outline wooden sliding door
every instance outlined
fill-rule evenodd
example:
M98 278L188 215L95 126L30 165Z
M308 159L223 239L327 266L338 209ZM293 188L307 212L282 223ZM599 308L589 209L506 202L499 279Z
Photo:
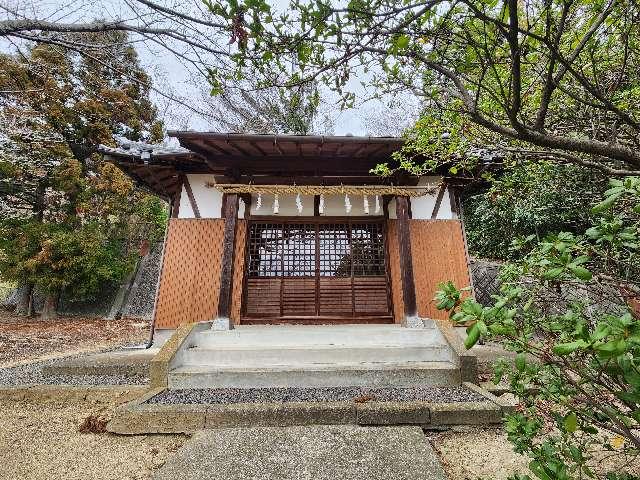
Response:
M392 322L385 225L382 219L276 219L271 218L249 221L247 240L247 260L243 304L243 323L388 323Z

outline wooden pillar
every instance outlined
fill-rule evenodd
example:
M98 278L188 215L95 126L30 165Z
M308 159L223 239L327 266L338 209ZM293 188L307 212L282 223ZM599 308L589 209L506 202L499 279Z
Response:
M179 218L179 213L181 197L183 186L182 178L179 183L178 190L174 194L171 200L171 218Z
M314 195L314 216L316 217L320 216L320 210L319 212L320 202L320 195Z
M240 194L239 196L243 202L244 204L244 218L245 220L250 218L251 214L251 212L252 198L250 193L245 193L247 194Z
M218 308L218 319L228 320L228 328L233 328L233 324L230 319L232 296L233 270L237 222L239 198L237 194L228 194L224 203L224 221L225 219L223 242L222 262Z
M405 319L417 316L417 309L415 285L413 271L412 255L410 234L408 197L404 196L396 196L396 203L397 229L398 238L400 267L400 273L401 277Z
M392 195L383 195L382 198L382 206L383 214L384 218L389 219L389 204L393 197Z

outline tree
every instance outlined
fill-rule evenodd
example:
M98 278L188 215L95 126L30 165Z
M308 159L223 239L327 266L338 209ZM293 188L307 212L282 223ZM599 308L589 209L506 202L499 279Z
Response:
M332 122L327 113L322 111L321 97L318 88L315 84L302 85L291 89L273 88L260 89L257 85L245 82L244 88L236 88L212 97L207 90L203 110L210 122L223 131L252 133L305 135L313 133L325 133L332 128Z
M579 234L589 227L594 217L590 211L591 205L599 199L607 188L608 182L606 175L598 171L578 165L560 164L546 160L520 160L506 163L501 171L493 173L487 182L475 191L467 192L463 200L465 231L470 253L479 257L499 259L517 259L549 234L561 231Z
M447 141L452 142L455 133L466 140L460 144L476 143L522 154L595 167L614 175L626 175L640 170L638 147L638 27L639 10L637 2L626 0L578 0L486 1L482 0L350 1L348 5L292 0L284 12L277 11L264 0L223 4L208 1L188 5L186 11L148 0L127 1L130 17L93 21L50 22L42 15L24 15L24 11L7 9L7 20L0 20L0 37L61 45L90 57L101 45L69 38L66 33L126 31L132 34L128 41L145 41L173 55L209 78L214 92L224 91L224 87L249 74L260 77L264 86L296 86L316 79L341 94L344 107L354 104L354 78L374 89L374 95L407 91L423 98L431 110L415 136L420 157L434 150L418 148L440 143L442 128L433 128L429 123L447 121Z
M640 450L640 310L632 302L640 296L640 176L622 180L613 180L602 201L592 209L595 216L592 226L578 236L568 232L558 232L543 239L520 260L504 267L501 272L503 285L493 304L483 305L464 295L451 282L442 285L436 297L438 308L449 311L452 320L468 327L465 345L470 349L482 338L494 339L517 354L514 364L499 362L495 367L495 382L506 377L521 406L505 419L505 429L517 452L526 454L531 458L530 471L541 480L582 478L637 479L600 461L603 455L621 459L623 464L635 464Z
M239 52L234 58L239 69L256 71L273 81L290 71L290 57L295 56L297 67L284 85L297 85L317 78L342 95L343 105L352 105L356 94L348 87L354 76L380 93L391 91L410 91L424 98L431 109L410 147L423 157L435 152L444 132L448 144L457 137L465 139L465 146L478 143L523 154L596 167L616 176L640 171L638 106L640 101L638 78L640 11L636 2L624 0L589 1L507 0L502 2L478 0L446 1L351 1L347 5L293 0L285 13L279 16L263 1L224 6L211 4L212 11L237 24ZM210 78L215 86L238 73L214 70Z
M80 0L72 2L34 2L27 0L16 0L0 6L0 36L7 44L20 46L30 43L62 47L87 59L91 59L135 82L137 78L121 68L116 59L101 54L105 49L104 35L119 34L123 46L142 48L157 56L169 56L201 80L206 77L208 67L215 66L226 70L232 68L230 58L233 53L228 46L232 33L232 22L210 13L205 3L198 1L181 3L146 0L123 0L116 9L106 9L90 0ZM167 87L145 84L149 88L169 102L177 104L193 113L206 116L190 99L186 99Z
M113 144L116 133L134 140L156 140L162 136L162 126L149 99L149 79L139 66L135 51L126 45L124 33L92 34L87 41L99 41L107 45L99 54L118 63L121 74L105 66L99 57L85 58L70 49L48 45L33 45L26 52L0 56L0 96L3 118L9 120L0 127L0 193L3 211L1 244L4 255L0 261L2 274L27 286L27 293L35 283L48 293L46 316L55 311L56 300L63 288L72 287L79 295L92 294L100 281L114 281L126 273L132 262L131 253L136 246L131 244L141 232L157 229L159 202L135 190L124 174L110 164L104 164L95 151L100 143Z

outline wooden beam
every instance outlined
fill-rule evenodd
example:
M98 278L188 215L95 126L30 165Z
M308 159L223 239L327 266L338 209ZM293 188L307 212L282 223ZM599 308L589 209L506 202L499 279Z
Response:
M432 220L436 219L441 205L445 190L446 190L447 186L445 183L442 183L438 192L435 205L434 206L431 217Z
M408 197L400 196L396 196L396 203L397 229L398 238L400 267L400 271L402 283L402 287L405 318L410 317L415 317L417 314L417 307L415 285L413 272L413 268L408 207Z
M206 152L207 156L212 154L212 149L224 155L232 156L233 153L220 147L219 145L215 145L207 143L203 141L194 140L189 142L189 145L193 144L196 145L201 152ZM191 149L191 146L185 148Z
M314 195L314 216L318 217L320 214L319 208L320 206L320 195Z
M182 182L185 188L195 218L201 218L201 216L196 201L195 197L191 188L190 183L186 175L182 175Z
M180 182L178 186L178 188L175 194L172 199L171 217L174 218L178 218L179 214L180 203L182 190L182 183Z
M266 156L267 156L267 152L256 143L256 142L251 141L248 143L252 146L251 147L258 151L261 155Z
M456 188L450 185L448 189L449 193L449 196L452 215L452 218L456 219L460 217L460 209L461 205L460 204L458 192Z
M383 195L382 198L382 206L383 214L384 218L389 218L389 207L390 201L393 199L392 195Z
M223 193L221 203L221 209L220 216L221 218L225 218L226 207L228 195L229 194Z
M218 307L218 318L229 319L229 327L233 329L233 324L230 319L232 298L233 268L236 237L236 233L238 210L238 204L239 198L237 194L228 194L226 199L224 217L225 222L224 227L223 246L219 296Z
M368 146L366 145L362 145L359 147L352 153L351 154L352 157L356 157L365 150Z
M286 154L284 150L283 150L281 146L277 141L277 137L275 138L274 139L274 145L276 149L277 149L281 156L285 156Z

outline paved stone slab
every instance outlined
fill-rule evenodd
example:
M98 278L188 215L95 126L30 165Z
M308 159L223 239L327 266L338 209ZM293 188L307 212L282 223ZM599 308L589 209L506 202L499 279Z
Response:
M446 480L445 475L437 457L419 427L314 426L310 427L263 427L208 430L198 432L154 474L154 480L219 480L419 480Z

